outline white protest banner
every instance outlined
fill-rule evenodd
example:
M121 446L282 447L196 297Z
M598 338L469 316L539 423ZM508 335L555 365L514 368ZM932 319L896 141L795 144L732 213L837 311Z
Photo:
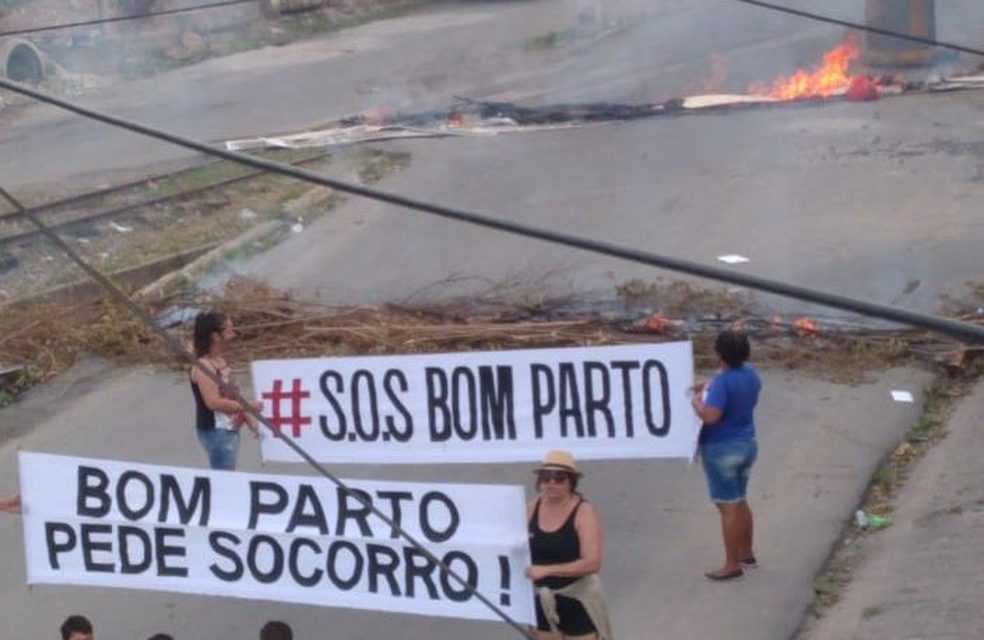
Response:
M266 475L169 467L21 452L19 458L28 582L90 585L214 595L473 619L500 619L497 615L354 498L321 477ZM522 486L427 484L356 479L347 483L492 602L520 623L533 623L533 593L524 571L530 563Z
M581 459L693 457L700 425L686 395L693 380L692 346L688 341L673 343L391 356L375 356L256 361L252 363L253 383L269 420L317 460L328 462L438 463L535 461L551 448L568 449ZM297 461L301 460L282 440L265 433L260 449L265 460Z

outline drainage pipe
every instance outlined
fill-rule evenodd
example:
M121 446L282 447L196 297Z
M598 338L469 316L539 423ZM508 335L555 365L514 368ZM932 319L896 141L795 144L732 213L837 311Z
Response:
M29 84L37 84L44 78L45 72L44 57L40 50L31 42L20 38L0 39L0 76L17 82Z

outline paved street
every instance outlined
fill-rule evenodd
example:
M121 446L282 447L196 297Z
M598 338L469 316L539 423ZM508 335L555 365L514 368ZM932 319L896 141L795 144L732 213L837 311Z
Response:
M912 96L873 103L763 109L736 114L661 118L559 131L401 142L388 147L413 153L411 166L387 182L384 188L416 197L501 215L508 219L721 267L716 256L737 253L751 259L737 270L887 304L934 311L944 290L966 295L965 282L981 280L982 264L976 257L984 237L975 204L984 193L984 183L977 176L984 158L967 142L981 126L984 93ZM562 293L590 291L611 296L616 285L636 276L648 280L667 273L362 200L352 201L256 261L247 271L278 286L319 293L325 300L350 302L400 299L412 294L438 295L483 289L491 281L545 282L543 290ZM803 304L768 300L782 310L803 309ZM453 277L461 281L456 288L427 286Z

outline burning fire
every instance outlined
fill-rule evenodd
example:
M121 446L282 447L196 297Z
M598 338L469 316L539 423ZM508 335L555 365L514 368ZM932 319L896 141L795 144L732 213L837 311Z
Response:
M848 40L824 54L822 64L814 71L798 70L790 77L775 81L771 87L763 83L758 83L750 87L750 92L760 95L767 95L782 100L792 100L813 97L826 97L848 89L854 79L848 72L849 65L860 55L860 48L856 40Z

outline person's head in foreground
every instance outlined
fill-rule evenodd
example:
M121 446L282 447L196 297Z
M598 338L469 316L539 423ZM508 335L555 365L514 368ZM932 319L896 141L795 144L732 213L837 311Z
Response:
M265 624L261 630L259 640L293 640L293 635L291 627L287 623L280 621L270 621Z
M60 629L62 640L93 640L93 628L91 623L88 619L81 615L75 614L68 617L63 623Z

